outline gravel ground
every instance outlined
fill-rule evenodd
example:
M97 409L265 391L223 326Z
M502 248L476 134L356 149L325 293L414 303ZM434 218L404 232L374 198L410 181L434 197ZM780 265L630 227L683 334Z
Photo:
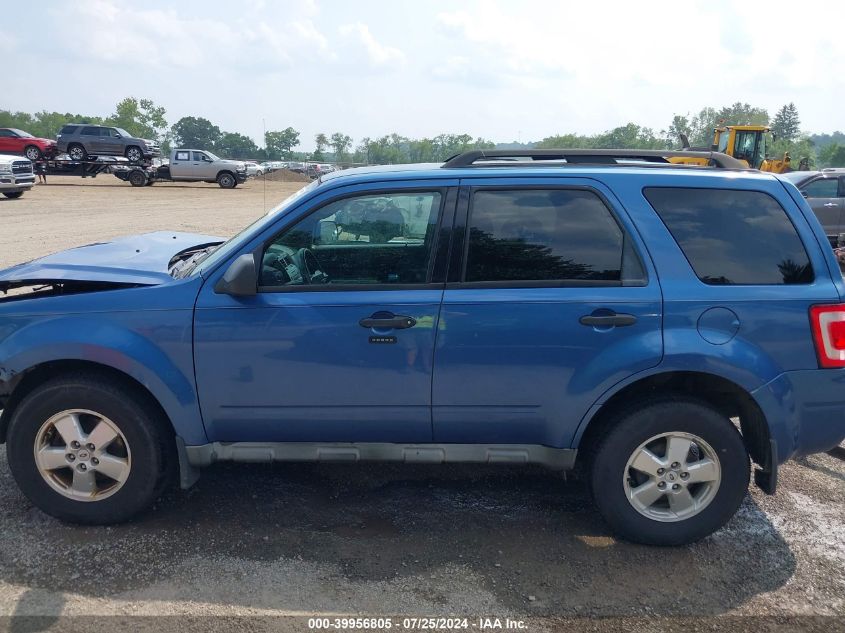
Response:
M701 616L721 616L707 630L842 630L845 616L845 460L820 454L784 466L778 494L771 498L753 490L729 526L692 547L658 549L616 542L592 507L584 485L555 473L532 469L374 465L219 465L207 470L193 490L168 492L152 511L130 524L106 528L65 526L34 509L14 486L5 457L0 457L0 630L93 630L101 616L179 615L179 630L213 630L243 616L337 614L448 615L526 618L528 630L694 630L702 626ZM157 185L136 190L105 175L94 181L55 178L16 201L0 201L0 267L56 250L134 232L171 228L229 235L300 185L267 182L266 204L262 184L253 182L228 192L211 185ZM307 629L305 619L260 619L236 620L247 630ZM159 630L165 620L131 620L131 628ZM2 619L12 615L41 617ZM588 621L583 616L610 618Z

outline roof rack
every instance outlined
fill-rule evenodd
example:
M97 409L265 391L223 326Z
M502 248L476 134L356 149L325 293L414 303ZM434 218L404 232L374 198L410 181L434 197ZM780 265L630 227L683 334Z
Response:
M739 160L720 152L709 151L606 149L519 149L517 150L470 150L451 157L444 162L442 168L483 167L490 164L477 164L478 161L501 161L500 165L521 158L530 159L522 162L563 161L569 164L621 165L629 166L633 163L644 163L650 166L683 166L683 163L672 163L668 158L700 158L707 159L711 165L721 168L748 170L747 164Z

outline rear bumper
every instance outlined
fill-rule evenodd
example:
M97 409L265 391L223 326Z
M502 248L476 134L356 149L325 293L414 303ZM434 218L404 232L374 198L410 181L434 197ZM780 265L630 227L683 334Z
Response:
M845 369L818 369L786 372L752 393L768 421L771 436L777 445L777 462L782 463L790 458L827 451L839 445L845 438Z

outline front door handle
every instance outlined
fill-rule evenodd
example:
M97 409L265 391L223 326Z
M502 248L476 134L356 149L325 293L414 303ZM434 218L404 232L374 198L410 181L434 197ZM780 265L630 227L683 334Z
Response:
M838 206L837 203L825 203L824 206L827 207L834 207Z
M378 312L369 317L363 318L359 321L359 325L368 329L406 329L415 326L417 322L413 317L401 315L395 315L389 312Z
M636 316L629 314L614 314L593 315L595 314L582 316L579 321L582 325L596 327L629 326L635 324L637 320Z

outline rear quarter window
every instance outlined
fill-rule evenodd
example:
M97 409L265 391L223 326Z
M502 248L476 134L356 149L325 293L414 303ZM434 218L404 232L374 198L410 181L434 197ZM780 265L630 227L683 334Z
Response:
M814 274L807 253L786 211L773 197L761 192L722 189L658 188L643 189L645 197L660 217L683 252L699 279L708 285L763 285L808 284L814 280Z
M60 134L74 134L79 126L73 125L66 125L61 128Z

